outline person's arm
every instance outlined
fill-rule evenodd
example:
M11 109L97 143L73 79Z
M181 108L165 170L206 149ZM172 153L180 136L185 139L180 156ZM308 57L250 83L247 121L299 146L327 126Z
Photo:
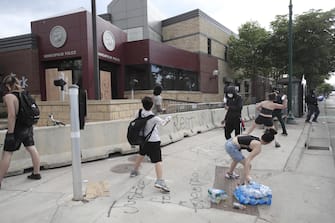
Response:
M254 140L250 142L250 147L252 150L246 158L245 160L244 169L244 175L242 181L242 183L248 183L249 179L251 165L251 161L261 152L261 144L258 140Z
M167 118L162 119L161 117L157 116L155 116L156 124L163 126L167 125L171 120L173 118L170 116L165 117Z
M287 99L286 97L283 101L283 104L272 103L274 104L274 109L283 109L287 108Z
M7 112L8 116L7 115L8 123L8 133L13 133L14 131L16 119L16 114L15 103L17 99L15 95L11 94L7 94L3 97L4 101L4 102L7 108Z

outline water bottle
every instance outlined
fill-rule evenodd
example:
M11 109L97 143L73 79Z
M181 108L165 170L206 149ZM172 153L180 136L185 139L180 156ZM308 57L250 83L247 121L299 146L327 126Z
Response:
M237 209L241 209L242 210L246 208L246 206L241 204L237 202L234 202L233 204L233 208Z

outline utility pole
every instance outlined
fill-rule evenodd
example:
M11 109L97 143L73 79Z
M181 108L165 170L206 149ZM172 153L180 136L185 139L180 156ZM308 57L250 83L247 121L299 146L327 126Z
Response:
M99 62L97 46L97 37L96 18L96 5L95 0L91 0L92 19L92 23L93 47L93 66L95 85L95 97L98 101L100 98L100 81L99 66Z
M293 124L295 121L294 122L294 117L292 111L292 79L293 71L292 67L293 63L293 59L292 53L293 55L292 32L292 10L293 6L292 4L292 0L290 0L289 9L289 15L288 34L288 55L289 59L288 68L288 112L287 123L289 123Z

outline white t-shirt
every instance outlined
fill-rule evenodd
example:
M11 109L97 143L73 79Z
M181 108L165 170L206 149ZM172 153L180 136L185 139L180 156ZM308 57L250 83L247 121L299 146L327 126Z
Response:
M158 110L157 112L157 107L155 106L159 105L162 110L162 99L161 95L154 95L153 98L153 106L152 110L154 114L158 114L159 112Z
M149 134L153 127L155 128L154 129L148 141L151 142L156 142L160 141L160 138L158 129L158 125L164 126L171 120L171 116L169 116L164 119L161 118L157 116L154 117L148 120L146 126L144 130L144 135L145 135ZM154 115L154 114L151 110L149 111L142 109L141 115L143 118L148 116L150 115ZM138 112L137 110L135 118L136 117L138 117ZM154 125L155 125L157 126L154 127Z

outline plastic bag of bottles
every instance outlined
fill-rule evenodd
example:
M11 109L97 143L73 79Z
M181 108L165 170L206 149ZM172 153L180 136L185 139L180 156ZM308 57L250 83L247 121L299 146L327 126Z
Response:
M211 202L217 204L218 204L223 200L225 200L228 196L226 192L225 191L221 189L209 188L208 191L208 195L210 199Z
M272 201L272 190L267 186L260 184L256 182L253 181L249 183L251 184L237 186L235 190L234 191L234 195L237 200L242 204L255 205L261 205L263 204L270 205Z

